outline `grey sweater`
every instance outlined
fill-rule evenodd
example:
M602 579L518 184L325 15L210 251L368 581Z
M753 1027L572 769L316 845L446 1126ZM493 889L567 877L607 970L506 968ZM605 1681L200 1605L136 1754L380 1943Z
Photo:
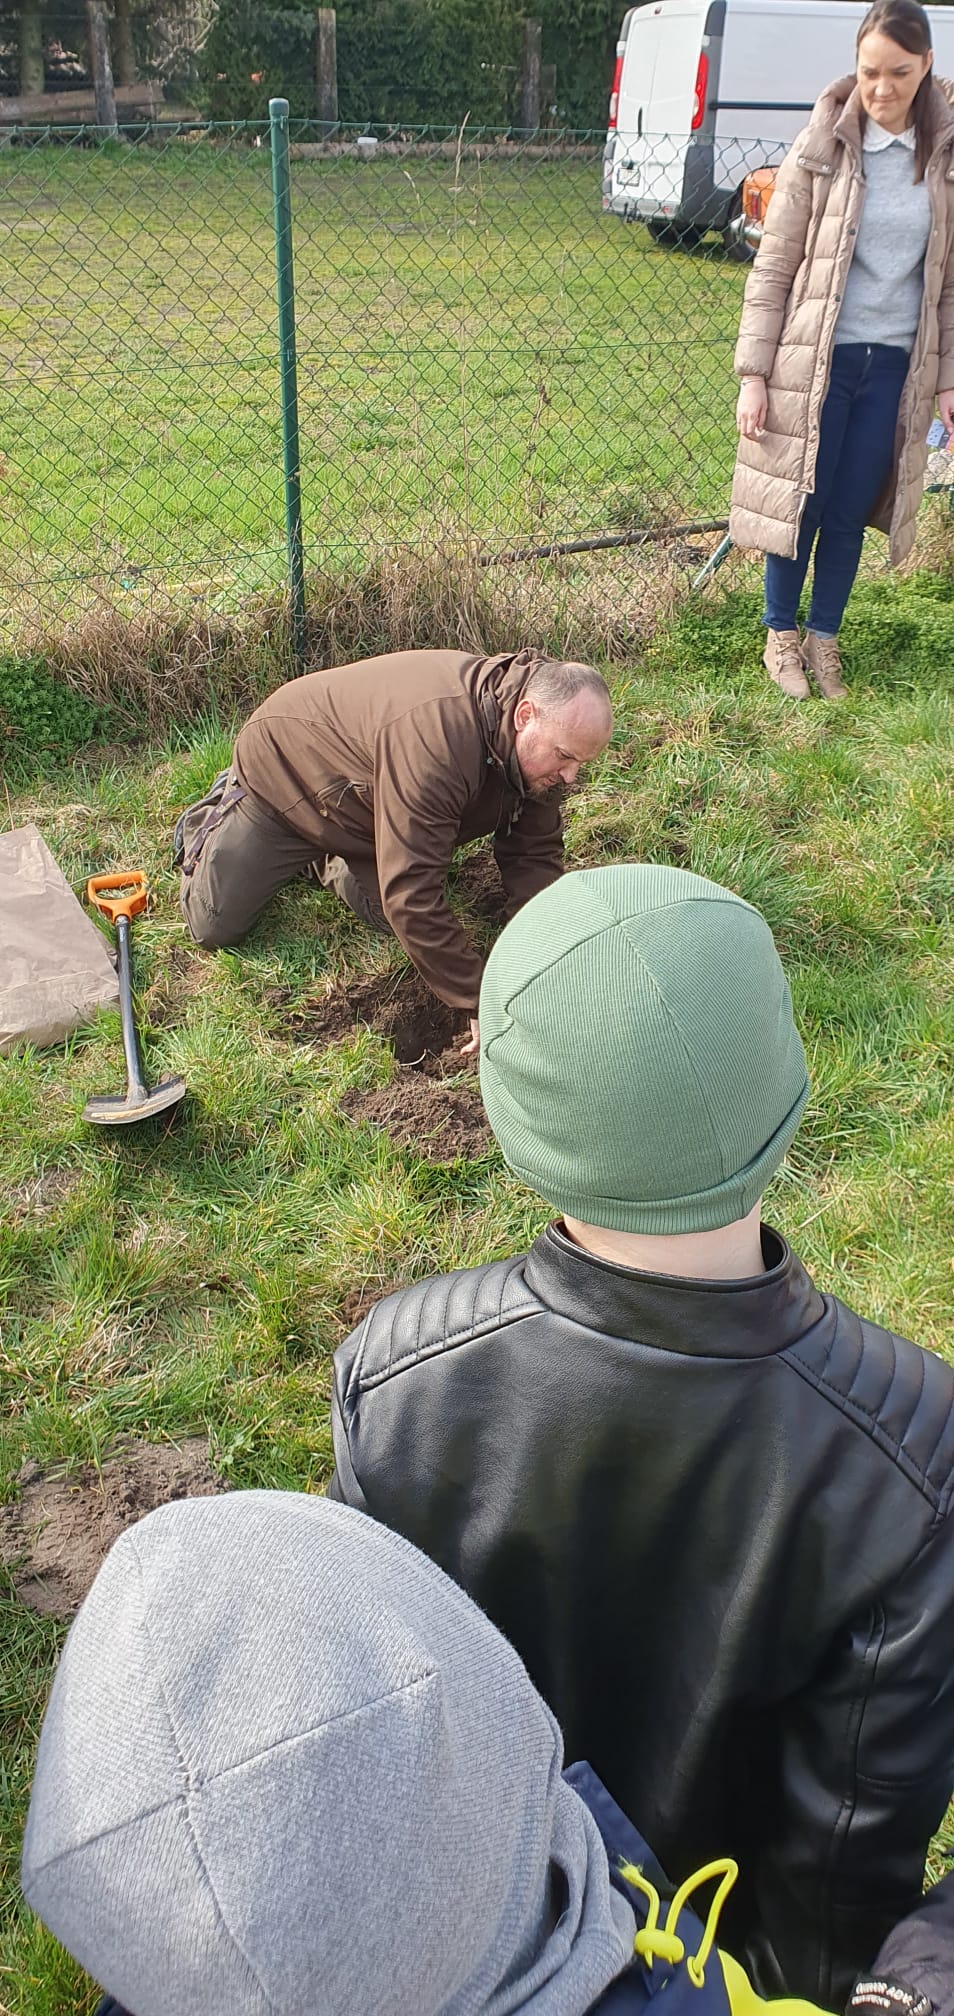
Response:
M919 320L923 288L923 265L931 226L930 197L925 182L915 182L915 154L901 137L884 144L883 130L869 123L864 152L866 192L854 255L848 273L834 337L835 344L857 343L887 345L911 352Z

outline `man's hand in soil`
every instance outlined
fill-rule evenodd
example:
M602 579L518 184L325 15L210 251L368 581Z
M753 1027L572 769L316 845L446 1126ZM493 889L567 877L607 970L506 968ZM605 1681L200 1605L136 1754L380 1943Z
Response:
M469 1019L470 1036L467 1043L461 1048L460 1055L464 1057L479 1056L480 1038L478 1021L472 1015Z

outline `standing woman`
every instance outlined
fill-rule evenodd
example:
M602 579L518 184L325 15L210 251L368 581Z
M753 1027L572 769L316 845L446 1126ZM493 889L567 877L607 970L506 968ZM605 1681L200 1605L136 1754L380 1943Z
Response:
M729 529L736 544L765 551L765 668L784 693L799 700L810 696L809 674L827 699L845 692L837 634L860 560L865 524L874 524L889 536L889 564L899 563L912 548L927 456L926 435L937 403L943 425L954 429L954 133L953 86L934 81L930 22L918 0L876 0L858 30L857 72L826 89L779 170L761 244L747 283L734 368L742 381L736 414L740 438ZM814 572L806 630L799 637L797 608L814 544Z

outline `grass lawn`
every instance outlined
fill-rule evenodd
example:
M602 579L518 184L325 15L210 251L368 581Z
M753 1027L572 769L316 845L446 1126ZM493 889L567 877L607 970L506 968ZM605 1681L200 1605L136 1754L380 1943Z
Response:
M294 1040L303 1005L335 975L394 977L403 959L310 886L292 887L241 951L205 956L186 940L168 856L173 816L227 758L231 723L208 716L165 743L26 765L10 784L13 823L35 818L73 885L114 866L144 866L155 890L154 915L134 928L139 996L152 1072L181 1071L191 1094L174 1128L111 1134L84 1127L79 1114L88 1094L119 1087L119 1021L111 1014L64 1049L19 1055L0 1066L0 1159L5 1207L0 1243L0 1498L13 1498L20 1466L100 1459L119 1432L155 1441L207 1434L215 1465L229 1482L319 1489L330 1471L329 1360L362 1295L446 1267L476 1263L523 1248L547 1215L493 1154L442 1166L341 1113L345 1092L387 1083L397 1068L385 1044L365 1029L321 1049ZM954 1049L954 794L954 582L922 575L899 585L870 581L858 592L846 632L853 691L843 707L786 704L760 673L756 598L745 591L691 604L632 661L608 666L619 704L616 737L573 806L568 843L576 864L632 857L671 861L725 881L763 908L778 938L810 1058L814 1089L807 1117L767 1205L823 1285L870 1315L951 1358L954 1149L950 1094ZM16 1884L18 1844L36 1731L62 1629L25 1611L9 1584L0 1612L2 1699L0 1806L7 1857L0 1924L0 1998L15 2016L61 2016L92 2004L75 1970L20 1909Z
M666 251L601 211L598 151L558 161L300 160L293 164L304 519L309 561L351 567L381 547L441 530L482 539L527 542L724 513L733 455L731 358L743 276L711 246L692 253ZM100 593L131 609L154 593L223 607L282 580L285 554L270 172L268 147L167 141L161 148L19 148L0 153L0 605L12 615L70 611Z

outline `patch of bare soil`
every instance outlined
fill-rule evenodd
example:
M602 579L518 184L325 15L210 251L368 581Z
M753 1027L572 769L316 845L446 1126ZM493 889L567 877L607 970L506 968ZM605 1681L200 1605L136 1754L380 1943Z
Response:
M460 1068L459 1049L466 1036L467 1017L439 1001L413 968L371 979L346 981L336 985L324 996L305 1002L286 1024L295 1041L323 1046L342 1039L362 1023L391 1044L398 1063L438 1078Z
M340 1110L350 1119L385 1129L398 1146L411 1148L429 1160L442 1163L485 1156L493 1140L476 1083L461 1082L461 1045L467 1034L467 1017L439 1001L413 968L373 978L340 982L323 997L303 1003L285 1024L295 1041L323 1046L338 1041L363 1024L391 1044L400 1069L390 1084L369 1089L351 1088L342 1097Z
M341 1109L349 1118L385 1129L398 1146L411 1148L428 1160L444 1163L460 1158L476 1159L488 1154L493 1139L478 1090L470 1085L442 1083L421 1072L401 1072L390 1084L369 1090L349 1089L341 1099Z
M44 1473L36 1463L27 1463L20 1474L21 1497L13 1504L0 1508L0 1561L10 1570L19 1598L39 1615L66 1618L75 1614L108 1550L122 1531L158 1506L181 1498L212 1496L224 1488L210 1466L205 1438L188 1438L177 1447L126 1441L97 1469L92 1463L68 1474Z
M372 1307L404 1284L396 1281L392 1281L371 1285L366 1283L348 1290L341 1303L338 1312L338 1318L345 1333L349 1333L359 1325Z
M53 1213L82 1179L82 1173L79 1169L54 1168L24 1183L12 1195L12 1219L14 1224L33 1219L41 1219Z
M163 947L163 965L145 994L146 1018L150 1028L175 1026L181 1021L185 1003L208 986L207 968L195 948L173 942Z
M502 922L506 903L506 896L496 864L491 853L484 850L466 858L455 873L453 886L455 893L474 914L486 920Z

